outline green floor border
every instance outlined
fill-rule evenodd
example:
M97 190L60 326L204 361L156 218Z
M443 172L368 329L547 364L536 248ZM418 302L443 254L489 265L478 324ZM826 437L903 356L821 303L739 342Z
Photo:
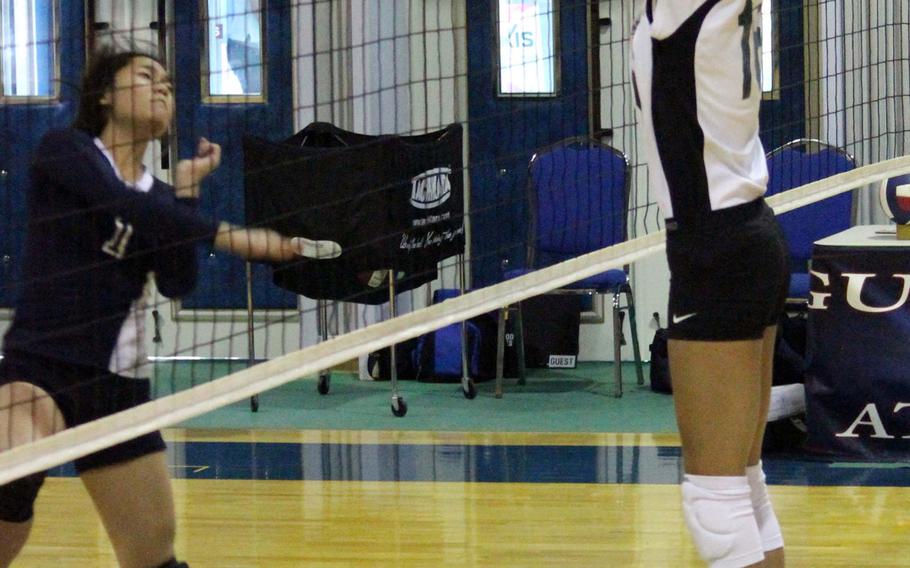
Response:
M492 381L478 384L478 396L471 401L463 397L459 383L427 383L400 381L400 391L408 407L407 415L400 418L391 415L391 383L361 381L352 373L333 373L329 395L318 395L315 378L305 378L261 394L259 412L251 412L248 400L239 402L184 422L179 426L191 428L250 429L320 429L529 432L677 432L671 397L652 392L647 384L647 368L645 364L645 386L636 385L634 364L623 364L624 397L613 397L613 368L611 363L580 363L576 369L557 370L539 369L530 370L527 385L518 387L514 379L506 381L504 399L494 398ZM227 374L232 369L229 364L216 362L160 363L156 366L155 393L159 396Z

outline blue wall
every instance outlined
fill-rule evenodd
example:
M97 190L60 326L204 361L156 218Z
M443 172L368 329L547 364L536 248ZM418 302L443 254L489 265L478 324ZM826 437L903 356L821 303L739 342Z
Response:
M178 157L187 157L194 152L198 139L203 136L220 144L223 150L222 164L203 184L201 206L204 215L238 224L244 224L244 202L242 138L244 134L252 134L274 140L286 138L293 133L293 93L291 61L292 34L289 0L271 0L267 3L264 59L267 63L267 101L263 103L243 104L207 104L202 102L201 83L201 63L203 56L205 21L200 21L198 2L175 2L176 44L176 70ZM200 276L196 290L182 301L183 307L202 309L234 309L246 307L245 263L241 259L220 251L200 250ZM296 307L297 297L271 284L271 269L265 264L254 264L254 305L258 308Z
M767 152L787 142L805 136L805 66L802 0L772 0L779 16L776 20L778 26L779 48L778 68L779 74L779 98L764 100L761 106L760 122L761 126L761 138Z
M85 14L83 0L59 0L58 34L60 39L58 51L60 69L58 101L32 104L0 104L0 169L8 173L0 176L0 307L11 307L18 290L25 234L26 212L25 196L28 185L28 165L38 141L50 128L66 126L73 120L78 97L78 88L84 63L85 44L84 31ZM50 17L50 1L37 2L38 14ZM38 28L47 27L39 21Z
M474 288L499 281L501 259L509 259L513 266L524 266L527 227L525 198L528 161L536 149L567 137L587 134L589 129L588 42L588 6L586 0L558 0L558 54L560 69L560 81L558 97L542 99L496 98L496 55L495 0L472 0L467 7L470 166L472 223L472 274Z

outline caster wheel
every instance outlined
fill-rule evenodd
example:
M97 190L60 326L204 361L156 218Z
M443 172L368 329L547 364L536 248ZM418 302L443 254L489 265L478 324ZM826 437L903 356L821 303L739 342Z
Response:
M462 391L465 398L470 400L474 399L477 395L477 389L475 384L473 380L469 380L462 385Z
M393 415L397 417L402 417L406 415L407 411L407 406L403 398L397 397L393 399L391 407Z
M259 406L259 401L258 396L253 396L250 400L250 406L251 412L258 412Z
M320 375L317 386L317 390L320 395L328 395L330 388L329 375Z

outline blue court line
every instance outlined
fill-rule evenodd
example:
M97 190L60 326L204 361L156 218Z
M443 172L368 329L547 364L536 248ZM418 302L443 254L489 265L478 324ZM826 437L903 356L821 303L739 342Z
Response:
M196 479L303 480L482 482L505 483L678 484L683 474L680 447L658 446L621 446L393 444L199 442L169 443L168 456L174 478ZM903 468L861 463L842 464L808 459L767 457L763 459L770 484L806 486L910 486L910 477ZM75 470L70 464L52 470L51 475L74 476Z

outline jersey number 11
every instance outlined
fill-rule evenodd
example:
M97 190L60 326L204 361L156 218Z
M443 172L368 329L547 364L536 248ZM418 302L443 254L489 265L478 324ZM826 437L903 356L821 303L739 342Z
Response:
M125 255L126 249L134 229L131 224L124 222L119 216L114 219L115 225L115 231L111 238L102 245L103 252L118 259L123 259Z
M743 99L749 99L752 94L753 81L752 66L752 58L755 57L756 80L760 85L761 71L762 36L760 27L756 27L753 33L752 27L753 21L753 0L746 0L743 12L739 15L738 24L743 27L742 45L743 67Z

